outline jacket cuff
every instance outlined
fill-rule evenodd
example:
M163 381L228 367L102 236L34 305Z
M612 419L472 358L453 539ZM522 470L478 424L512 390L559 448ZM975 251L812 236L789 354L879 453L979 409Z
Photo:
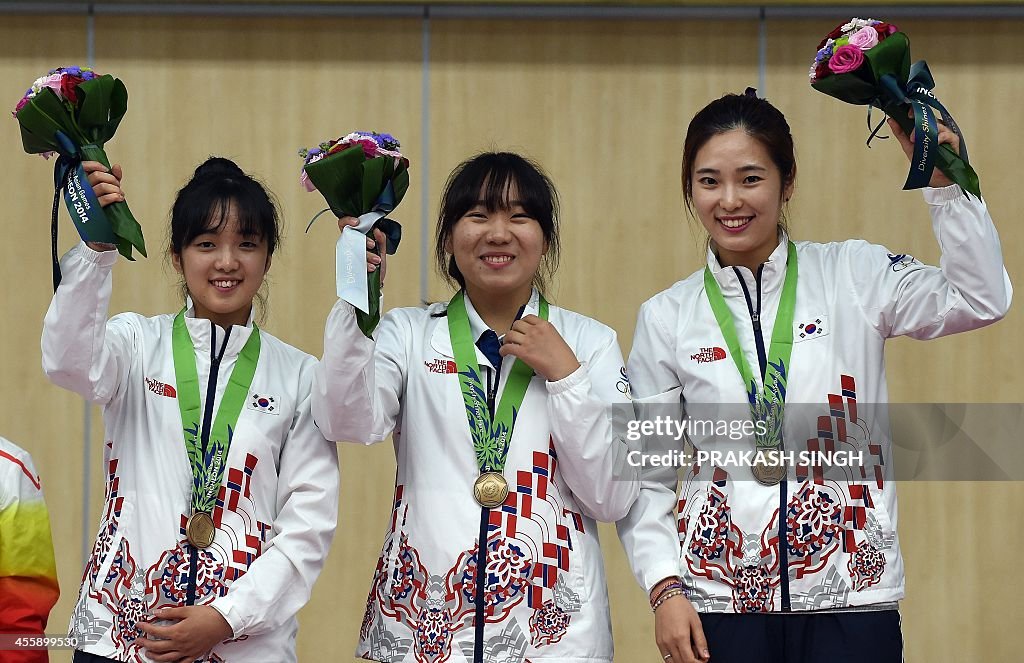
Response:
M550 395L556 395L572 389L588 380L589 376L585 364L581 362L580 366L572 373L558 381L546 381L547 390Z
M232 639L243 636L243 627L242 620L229 595L225 595L216 599L207 605L215 609L221 614L232 630Z
M83 240L70 250L65 257L74 256L79 257L86 262L95 264L101 266L111 266L115 264L119 255L117 250L101 251L96 251L87 246Z
M667 578L676 576L682 578L680 563L678 561L672 562L664 562L656 564L644 571L644 590L648 597L655 586L660 582Z
M959 185L955 184L937 188L927 187L923 189L923 195L926 202L931 205L941 205L945 203L960 199L964 199L965 195Z

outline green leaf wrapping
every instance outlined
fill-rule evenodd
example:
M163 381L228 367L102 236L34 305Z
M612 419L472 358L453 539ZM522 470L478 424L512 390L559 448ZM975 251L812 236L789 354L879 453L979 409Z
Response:
M390 213L402 200L409 187L408 163L403 159L396 167L394 157L386 156L367 159L361 145L355 145L308 164L303 168L308 178L325 199L332 212L339 217L346 216L358 217L380 207L380 211ZM380 320L380 270L367 274L368 290L368 312L356 311L358 327L369 338ZM394 248L400 235L400 226L391 219L381 219L374 227L384 229L389 238L389 245ZM390 183L394 193L393 205L378 206L378 201Z
M27 154L57 152L66 157L98 161L109 168L110 164L103 147L114 135L127 109L127 89L121 81L108 74L81 83L76 88L79 101L72 107L65 103L49 88L42 89L16 114L21 130L23 146ZM133 248L143 255L147 255L141 227L124 201L107 205L104 211L113 232L117 237L117 250L129 260L134 260L132 253ZM70 155L55 137L58 132L65 134L77 148L77 152Z
M305 166L304 170L312 183L323 196L331 209L338 217L363 215L361 195L361 176L362 164L365 159L362 147L358 145L335 153Z
M107 219L117 239L116 244L118 252L128 260L135 261L131 251L133 247L145 257L148 257L141 227L132 214L126 202L115 202L103 208ZM84 145L79 149L84 160L91 160L100 162L109 169L110 163L103 149L94 145Z

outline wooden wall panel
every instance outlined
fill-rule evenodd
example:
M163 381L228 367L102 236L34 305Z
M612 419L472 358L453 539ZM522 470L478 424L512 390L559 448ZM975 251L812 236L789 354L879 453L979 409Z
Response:
M441 183L454 165L474 152L491 149L520 151L536 159L547 170L561 194L563 254L551 296L561 304L601 320L619 330L624 353L628 351L639 303L699 267L697 245L682 210L679 179L682 138L690 117L709 97L757 82L755 24L697 22L535 21L446 21L435 25L431 66L432 114L431 204L436 210ZM431 287L431 297L448 297L436 280Z
M4 17L0 24L0 96L5 116L0 126L0 153L4 154L7 167L4 225L5 241L0 244L0 261L3 284L0 288L0 304L5 322L0 328L0 401L6 404L0 417L0 433L30 452L41 478L51 517L51 527L58 550L57 567L62 595L49 621L49 632L64 633L81 578L80 545L83 523L78 501L82 491L81 455L82 401L75 395L52 388L41 371L40 337L41 323L52 295L49 226L53 193L52 182L53 162L23 152L18 124L7 114L34 80L59 64L84 62L86 53L85 18ZM63 212L61 246L70 246L74 231ZM39 25L45 20L47 39L40 38Z

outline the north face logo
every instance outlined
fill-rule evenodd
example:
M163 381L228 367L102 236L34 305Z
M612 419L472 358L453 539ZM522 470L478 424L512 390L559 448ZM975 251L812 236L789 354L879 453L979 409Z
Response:
M145 381L147 388L155 394L172 398L176 398L176 392L173 386L154 379L146 377Z
M726 354L723 348L717 347L706 347L708 348L703 348L698 352L691 355L691 359L699 363L709 363L715 361L721 360L726 358Z
M431 362L424 362L426 368L430 373L452 374L458 372L457 366L454 361L441 359L436 359Z

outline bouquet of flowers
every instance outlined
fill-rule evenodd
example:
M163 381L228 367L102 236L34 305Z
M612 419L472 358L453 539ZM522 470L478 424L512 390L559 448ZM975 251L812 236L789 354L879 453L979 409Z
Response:
M391 135L367 132L355 132L338 139L325 142L314 148L300 150L299 155L305 160L300 181L308 191L320 191L334 215L359 217L359 224L355 227L346 227L338 241L336 251L337 295L357 308L357 318L361 330L369 337L380 319L380 271L365 273L365 237L380 228L386 237L386 253L395 254L401 237L401 225L386 217L401 201L409 187L408 159L401 154L399 142Z
M909 38L894 25L879 20L854 18L829 33L821 42L810 70L810 82L814 89L851 104L880 108L909 135L916 130L912 164L904 189L922 188L927 185L936 166L966 192L980 196L980 186L977 174L969 164L966 146L956 122L932 92L934 81L925 62L920 60L911 65ZM960 137L960 151L959 155L947 145L938 145L938 128L933 109L937 110L944 123ZM880 122L868 138L869 143L881 127Z
M80 164L84 160L95 160L110 168L109 161L103 149L104 144L112 138L127 109L127 92L123 82L109 75L99 75L87 67L59 67L36 80L17 105L13 113L20 126L24 150L30 154L40 154L47 158L55 153L59 155L55 165L55 192L52 225L52 245L55 268L55 287L59 280L59 271L56 267L56 212L58 195L63 191L65 202L82 240L116 244L119 252L131 261L133 247L145 257L146 251L141 228L124 202L117 202L103 208L98 204Z

